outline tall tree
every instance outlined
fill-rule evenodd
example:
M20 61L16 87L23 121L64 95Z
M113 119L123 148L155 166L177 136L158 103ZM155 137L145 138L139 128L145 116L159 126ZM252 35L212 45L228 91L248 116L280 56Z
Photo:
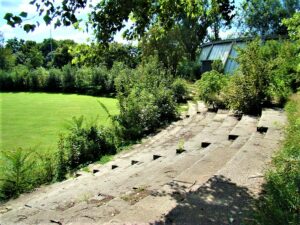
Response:
M242 3L242 7L240 11L240 25L244 27L245 33L264 36L273 35L287 35L287 27L281 22L285 18L290 18L300 6L299 0L245 0Z
M76 45L75 42L68 40L64 40L66 41L60 41L58 42L58 46L54 52L53 53L53 60L52 65L60 68L67 64L71 63L73 58L70 52L69 51L72 47Z
M44 62L44 58L41 51L40 52L38 44L34 41L25 41L23 45L22 44L18 52L15 53L17 59L16 59L18 64L23 64L27 66L29 67L27 68L36 68L42 66Z
M44 39L42 43L39 44L39 48L42 53L44 58L45 58L46 63L52 60L51 57L52 52L53 52L57 49L58 45L57 41L51 38L47 38L49 39Z
M12 68L15 64L15 57L12 53L12 49L7 46L4 46L4 36L2 32L0 30L0 69L3 70L8 70Z
M185 31L189 31L190 38L185 42L192 61L196 59L196 50L200 45L207 33L207 28L213 24L216 18L224 20L228 24L233 17L232 13L234 8L232 0L139 0L102 0L93 9L90 15L89 25L94 29L98 41L104 44L112 41L115 34L125 27L127 21L130 20L134 22L131 28L125 32L125 36L130 39L141 39L152 26L158 25L167 31L178 25L183 25ZM30 3L36 6L40 14L44 16L44 20L48 25L51 21L55 21L55 26L65 25L69 25L79 22L75 14L77 10L87 7L88 0L73 1L75 0L65 0L61 2L61 5L55 4L53 0L32 0ZM24 12L17 16L10 13L5 14L5 18L10 25L14 26L23 22L23 18L28 15ZM26 24L23 26L26 31L34 30L36 24ZM195 46L190 46L192 41Z
M11 49L13 53L17 53L25 42L23 39L20 39L14 38L12 39L8 39L6 42L6 47L10 48Z

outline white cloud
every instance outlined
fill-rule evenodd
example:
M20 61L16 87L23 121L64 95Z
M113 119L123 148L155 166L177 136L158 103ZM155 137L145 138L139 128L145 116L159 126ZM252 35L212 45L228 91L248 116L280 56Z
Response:
M29 17L34 15L37 14L36 9L37 8L33 5L30 5L28 0L23 0L19 6L16 10L16 12L23 12L21 11L27 12Z
M233 28L232 28L230 29L229 29L225 31L223 31L221 30L219 34L221 38L221 39L225 39L236 38L238 37L237 29Z

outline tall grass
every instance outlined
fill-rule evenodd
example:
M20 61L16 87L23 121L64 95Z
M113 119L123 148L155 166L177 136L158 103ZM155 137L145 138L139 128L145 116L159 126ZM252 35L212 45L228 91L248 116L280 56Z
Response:
M290 100L286 106L286 110L288 118L288 125L286 129L286 138L281 149L273 159L271 169L266 175L265 194L260 198L259 205L259 212L258 219L260 224L268 224L272 225L281 224L297 225L300 224L300 93L299 93L292 96Z

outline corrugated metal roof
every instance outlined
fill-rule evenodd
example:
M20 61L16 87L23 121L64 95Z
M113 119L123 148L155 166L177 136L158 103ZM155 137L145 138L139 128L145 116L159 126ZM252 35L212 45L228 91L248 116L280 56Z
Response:
M211 50L212 46L211 44L210 46L206 46L201 49L200 58L200 60L207 60L207 58Z
M236 49L239 48L244 48L246 45L246 43L243 43L239 42L241 43L236 43L234 44L227 61L225 65L224 66L224 71L225 73L229 73L232 74L238 67L238 63L234 60L237 56L237 52Z
M233 59L237 57L237 53L236 49L239 48L243 48L248 44L246 43L254 39L250 37L248 38L243 38L231 39L223 40L207 43L202 44L201 46L201 50L199 58L200 61L205 60L218 60L218 59L222 60L222 61L224 65L224 72L226 73L233 74L236 69L238 68L238 63ZM263 42L264 41L269 40L278 40L288 38L286 37L280 36L274 37L267 36L269 37L262 37Z
M237 57L237 53L236 49L240 47L242 48L246 46L246 39L245 42L244 42L240 40L237 42L235 40L229 41L228 40L223 42L221 41L216 42L209 44L207 44L203 45L201 50L199 59L200 61L205 60L220 60L223 62L224 66L224 72L227 73L231 74L237 69L238 65L236 61L233 59Z
M230 52L231 47L231 43L224 43L226 44L222 44L214 45L212 49L210 54L209 55L208 60L222 60L223 64L225 64Z

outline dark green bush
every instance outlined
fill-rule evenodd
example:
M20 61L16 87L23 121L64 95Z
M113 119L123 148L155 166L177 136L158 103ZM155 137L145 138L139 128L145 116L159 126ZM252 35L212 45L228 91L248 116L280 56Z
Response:
M60 69L52 68L50 69L49 70L49 75L47 81L46 79L45 87L45 91L52 92L58 92L62 90L62 79L63 75L61 70Z
M196 84L198 88L199 96L204 102L210 105L214 108L222 107L224 105L223 101L224 101L221 94L222 89L226 87L228 80L227 76L218 72L214 70L213 70L203 74L200 80L197 81Z
M121 101L120 106L120 114L118 117L118 121L124 130L122 135L125 140L135 140L142 137L144 134L152 132L158 126L159 122L159 110L157 105L155 105L155 96L143 89L133 88L128 96Z
M225 90L227 107L247 113L259 113L261 109L264 105L277 104L283 104L291 93L296 90L299 85L299 72L297 72L297 64L299 63L299 59L297 59L298 49L295 43L287 41L268 41L263 44L257 38L254 41L250 42L246 48L239 50L239 54L237 61L239 64L239 69L236 75L232 77L229 87Z
M124 66L120 63L114 63L113 67L109 70L104 66L100 66L96 67L93 68L92 80L93 94L95 95L99 95L115 93L116 92L115 88L115 84L114 82L115 78L119 75L120 70L122 70Z
M29 72L27 80L27 84L29 91L41 91L45 89L46 83L48 79L49 74L47 70L41 67L38 68L33 70L32 70Z
M180 62L177 68L177 72L178 76L179 76L188 80L195 80L200 78L200 65L199 63L194 61L190 61L186 59Z
M14 82L10 72L8 71L0 70L0 91L12 91L14 86Z
M62 84L62 88L64 92L70 93L74 93L75 91L75 77L76 71L75 67L73 67L69 64L67 65L65 65L62 69L63 73Z
M93 94L96 95L100 95L106 93L107 88L106 86L106 82L108 75L108 70L103 66L100 66L93 68L92 73L92 78ZM110 87L109 89L111 89Z
M82 122L84 122L83 117L77 119L73 117L73 124L69 132L65 137L61 137L59 141L57 160L58 161L57 168L57 177L59 180L63 179L66 172L71 172L76 169L83 165L99 160L102 156L115 153L115 146L111 143L109 138L110 134L103 128L97 128L96 126L84 127Z
M292 97L286 108L289 123L287 129L286 138L282 147L273 159L271 168L266 175L266 183L264 186L264 193L259 200L258 211L258 220L259 224L273 225L280 224L292 224L294 225L299 224L300 220L299 214L300 206L300 153L300 107L300 93Z
M118 123L118 135L127 140L136 140L144 136L144 135L152 132L160 126L174 119L177 115L176 108L176 104L169 85L172 81L169 74L167 73L155 58L151 58L133 70L124 68L116 79L115 81L120 107L120 114L115 119Z
M284 103L293 91L296 91L299 86L300 82L300 74L297 70L297 66L300 61L300 59L296 57L299 53L299 49L295 43L288 41L278 42L280 41L267 41L261 49L265 58L267 58L270 66L270 85L268 89L268 94L272 100L278 103Z
M173 95L175 99L175 101L179 103L186 102L188 97L188 88L187 84L185 80L180 78L177 78L172 84L171 88L172 88Z

